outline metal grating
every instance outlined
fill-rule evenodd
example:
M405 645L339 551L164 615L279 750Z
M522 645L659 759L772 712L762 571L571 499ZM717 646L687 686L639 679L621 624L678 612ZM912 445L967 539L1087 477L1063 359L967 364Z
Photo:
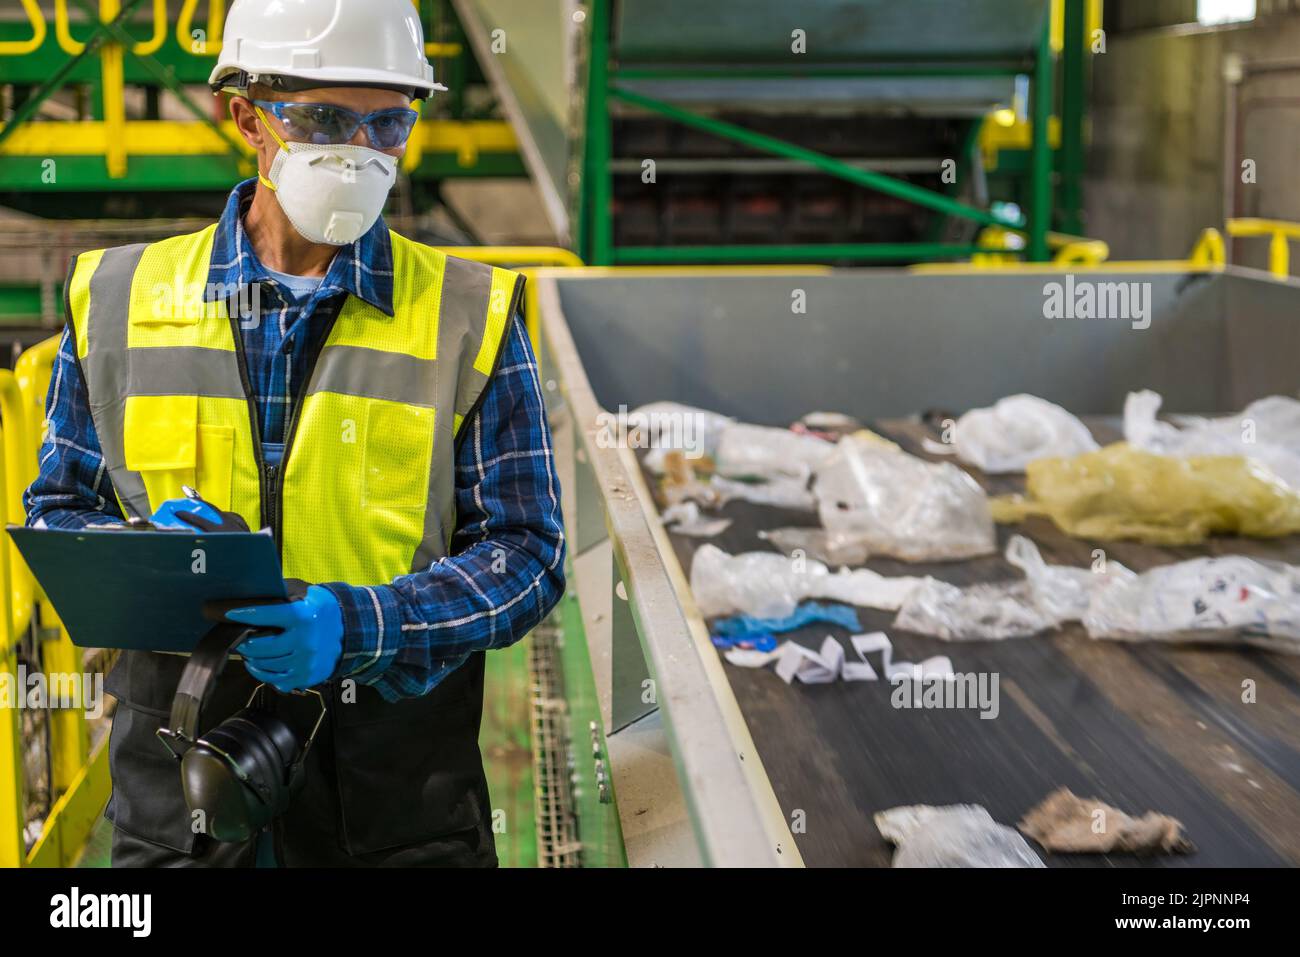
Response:
M582 863L574 807L572 773L568 729L568 710L564 697L564 690L558 643L560 629L545 621L530 635L528 663L531 688L530 715L535 788L535 813L539 867L550 868L580 867Z

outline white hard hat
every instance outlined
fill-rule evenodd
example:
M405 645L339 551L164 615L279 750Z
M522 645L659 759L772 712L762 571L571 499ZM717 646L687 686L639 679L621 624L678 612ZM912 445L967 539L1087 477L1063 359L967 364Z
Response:
M214 90L244 91L251 82L265 82L290 91L325 86L372 86L407 90L415 100L445 87L435 82L432 66L425 57L422 24L412 0L235 0L225 23L222 49L209 81Z

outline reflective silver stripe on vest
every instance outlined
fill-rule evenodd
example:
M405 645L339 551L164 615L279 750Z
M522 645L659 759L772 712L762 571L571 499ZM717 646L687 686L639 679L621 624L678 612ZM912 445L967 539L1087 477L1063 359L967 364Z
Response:
M456 522L455 499L456 466L455 443L455 417L467 415L487 386L488 378L474 369L486 326L493 274L491 266L447 256L441 295L438 352L439 357L458 357L456 365L443 361L444 374L438 380L434 444L435 454L447 467L430 469L428 505L425 514L424 534L411 567L412 572L425 569L446 555ZM517 303L513 302L503 335L508 335ZM522 288L522 276L516 279L515 299ZM458 370L454 379L445 373L450 367ZM447 409L455 409L455 415L446 414Z
M327 346L321 353L307 394L327 392L385 400L415 405L431 406L436 393L436 361L404 354L353 346Z
M131 350L126 386L128 394L135 396L194 395L213 398L245 399L236 352L232 350L192 347L150 347Z
M143 477L125 468L124 437L125 400L128 393L126 351L129 306L132 281L146 244L135 244L106 250L90 280L86 324L87 354L81 362L90 400L92 416L107 468L118 496L128 515L147 517L150 513Z

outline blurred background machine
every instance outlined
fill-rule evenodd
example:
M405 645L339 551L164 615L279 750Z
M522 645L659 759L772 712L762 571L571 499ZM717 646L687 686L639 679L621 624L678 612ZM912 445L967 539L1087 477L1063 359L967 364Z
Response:
M795 6L775 0L707 5L678 0L578 4L572 0L454 0L466 32L520 137L522 151L557 235L593 264L818 262L873 263L967 257L1001 235L979 239L985 226L1026 228L1029 256L1046 259L1048 230L1078 233L1088 50L1084 38L1100 26L1100 2L1071 0L1053 5L1046 0L949 3L938 0L827 0Z

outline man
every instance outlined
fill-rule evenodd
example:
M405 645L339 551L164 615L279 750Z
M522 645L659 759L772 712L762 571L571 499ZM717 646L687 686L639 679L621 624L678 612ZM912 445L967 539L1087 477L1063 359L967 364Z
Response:
M69 320L52 377L39 476L26 494L31 525L74 529L143 517L162 527L208 527L235 515L276 535L285 576L311 583L303 600L234 611L229 618L280 632L243 641L203 711L206 728L241 708L261 681L283 693L315 687L327 701L326 719L309 751L303 785L284 814L254 842L222 844L201 831L186 808L177 765L154 735L167 713L186 657L129 651L109 677L108 688L119 700L110 743L114 866L495 865L490 806L478 747L485 651L511 644L542 619L563 591L564 544L557 483L534 357L517 311L523 281L517 274L449 257L389 232L379 215L416 116L409 104L439 89L423 51L422 28L409 0L235 0L212 86L232 93L231 118L257 156L258 178L237 185L218 224L193 235L79 255L65 286ZM308 730L319 710L319 698L268 694L278 714ZM182 497L193 486L210 507Z

